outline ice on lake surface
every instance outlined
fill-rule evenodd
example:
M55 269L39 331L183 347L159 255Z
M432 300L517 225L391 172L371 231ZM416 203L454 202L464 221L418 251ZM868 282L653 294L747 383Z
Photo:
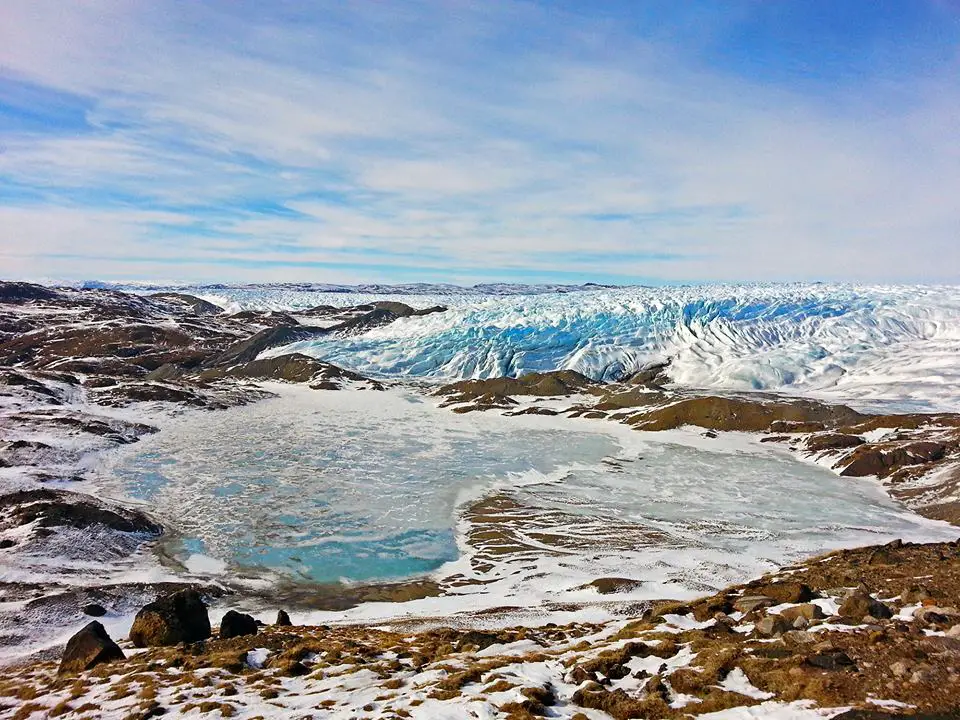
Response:
M320 582L393 580L434 572L439 577L455 573L488 581L501 593L518 596L570 589L597 577L625 574L648 582L646 595L695 593L817 551L893 539L955 539L957 530L913 515L894 505L873 482L847 480L740 436L708 440L694 433L641 434L610 422L477 413L457 415L435 407L435 399L412 390L321 392L289 387L276 399L226 411L185 415L126 454L106 480L108 492L141 500L180 538L176 550L188 566L218 569L222 564ZM496 556L481 578L470 565L469 526L462 518L477 500L508 497L524 526L523 552Z

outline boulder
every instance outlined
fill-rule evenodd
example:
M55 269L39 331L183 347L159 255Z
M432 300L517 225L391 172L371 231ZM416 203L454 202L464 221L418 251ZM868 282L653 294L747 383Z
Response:
M101 664L125 659L125 655L119 647L110 637L101 623L97 621L92 621L70 638L65 648L58 671L60 675L80 673Z
M190 643L208 639L211 635L211 628L206 606L198 592L194 590L183 590L158 599L142 608L137 614L130 632L130 640L137 647L170 646L183 642Z
M107 614L107 610L101 605L97 603L91 603L82 607L81 610L84 614L93 617L101 617Z
M220 639L227 639L235 637L250 635L256 635L258 631L257 622L252 616L234 611L230 609L223 617L220 624L220 630L219 635Z
M889 607L875 599L863 590L854 590L845 598L838 611L838 615L845 619L860 622L866 615L878 619L887 619L893 616Z
M781 635L791 629L791 625L782 617L778 615L767 615L756 623L756 632L761 635L769 637L777 636Z
M764 595L748 595L737 599L733 604L733 608L737 611L744 613L748 613L756 609L768 607L772 606L774 603L773 599Z
M605 577L596 579L584 586L586 588L593 588L601 595L624 593L636 590L642 586L643 582L635 579L616 577Z
M903 467L940 461L946 455L946 447L943 443L931 441L916 441L902 444L887 443L876 445L866 445L858 448L842 461L841 476L857 477L876 476L882 479L887 477Z
M854 662L845 652L839 651L829 651L815 654L806 658L806 664L819 669L831 671L842 670L856 670L856 666Z
M293 624L287 612L281 609L278 613L275 625L281 627L289 627L293 625Z
M769 597L777 603L805 603L819 596L806 584L790 581L777 581L751 588L758 595L763 595Z
M825 615L820 607L813 603L806 603L783 609L779 614L792 624L799 618L803 618L808 621L825 618Z

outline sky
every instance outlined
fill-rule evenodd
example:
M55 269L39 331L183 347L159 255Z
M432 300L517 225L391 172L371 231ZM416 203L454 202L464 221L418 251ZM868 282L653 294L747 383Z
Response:
M960 282L960 0L542 0L358 0L351 2L228 0L0 0L0 278L181 282L556 282L659 283L759 281Z

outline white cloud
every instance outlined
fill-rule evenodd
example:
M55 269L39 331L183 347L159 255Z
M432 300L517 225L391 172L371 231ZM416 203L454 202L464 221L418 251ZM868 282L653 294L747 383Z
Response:
M352 261L359 279L389 279L388 263L407 279L419 266L472 279L496 279L498 270L566 271L675 280L745 279L956 280L960 259L960 214L953 196L960 185L960 84L955 73L896 88L869 81L839 101L712 71L669 40L637 40L601 21L570 17L530 4L414 4L313 9L311 5L202 4L8 0L0 11L0 67L9 75L88 97L95 132L3 136L0 174L39 195L0 210L0 251L9 274L46 274L55 254L79 255L67 269L88 278L105 268L126 276L150 274L179 253L186 277L254 278L255 269L209 261L337 263L334 268L264 266L264 279L336 279ZM525 48L515 34L532 26L543 39ZM263 205L286 207L300 214L258 213ZM157 224L181 226L165 238Z

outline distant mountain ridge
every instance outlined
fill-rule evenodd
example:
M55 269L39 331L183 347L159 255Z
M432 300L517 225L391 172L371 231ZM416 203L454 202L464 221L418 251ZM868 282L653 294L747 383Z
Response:
M200 291L278 289L288 291L357 294L412 295L455 295L472 294L496 296L566 293L620 288L625 286L588 283L578 285L562 284L488 283L463 286L446 283L371 284L354 285L322 283L220 283L198 284L167 284L131 282L110 282L89 280L72 285L86 289L107 289L131 292L152 292L172 290L183 291L189 290Z

